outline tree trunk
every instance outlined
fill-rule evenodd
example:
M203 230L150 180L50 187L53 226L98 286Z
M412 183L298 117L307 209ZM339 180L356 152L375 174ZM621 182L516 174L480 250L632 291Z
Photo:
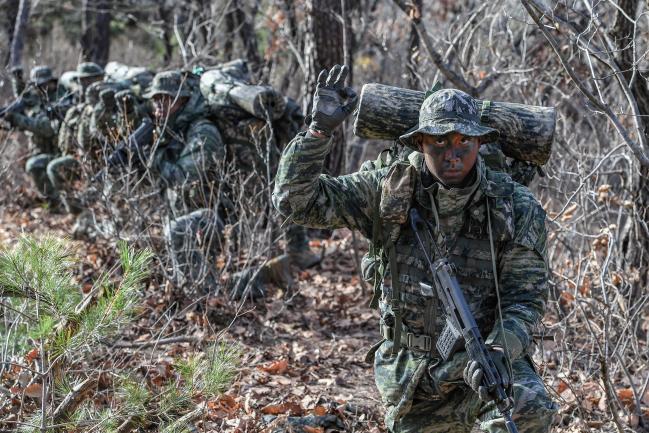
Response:
M166 4L166 2L161 2L158 8L158 12L160 19L162 22L162 27L163 31L162 36L164 47L164 51L163 60L166 65L171 62L173 54L172 36L173 32L173 7Z
M6 56L4 60L4 64L9 65L11 53L11 49L10 48L12 44L14 31L16 23L20 5L20 0L7 0L5 3L5 12L0 19L0 22L5 30L4 30L7 43L7 48Z
M82 7L82 34L81 38L82 58L86 61L91 61L103 66L108 62L110 47L111 0L84 0Z
M29 17L31 5L30 0L20 0L18 11L16 18L11 45L9 66L11 68L20 67L22 64L22 57L24 45L24 38Z
M624 229L621 238L626 267L630 274L638 273L640 279L634 286L634 297L639 296L649 282L649 234L646 227L649 222L649 169L640 165L640 174L634 179L633 190L635 207L634 213ZM638 15L639 0L620 0L617 5L621 10L617 15L611 34L618 48L617 60L620 70L624 72L625 77L630 86L630 90L637 103L640 116L638 120L641 125L641 133L647 136L649 132L646 119L649 118L649 89L646 79L634 63L633 54L634 45L639 42L634 40L634 25L625 15L635 20Z
M307 29L305 36L304 57L306 61L307 73L305 79L305 87L303 93L305 97L305 113L310 113L318 75L322 69L329 69L336 64L344 64L344 42L343 38L344 26L340 18L342 13L340 0L306 0L306 23ZM325 161L325 170L332 175L338 175L342 172L344 165L345 145L344 130L339 128L333 133L332 142L332 149Z
M261 66L261 62L254 25L254 21L257 11L256 5L251 11L250 14L246 13L240 0L231 0L230 10L226 12L225 23L229 38L236 32L242 44L244 55L251 71L255 76ZM224 52L226 60L231 60L232 50L232 42L226 42L224 46Z

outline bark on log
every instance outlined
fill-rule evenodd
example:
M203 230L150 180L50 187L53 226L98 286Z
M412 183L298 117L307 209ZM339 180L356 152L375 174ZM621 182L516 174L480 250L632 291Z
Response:
M545 164L550 157L556 121L556 110L552 107L544 107L505 102L491 101L487 107L482 100L477 101L483 108L483 123L500 131L499 143L507 156L541 165ZM363 86L354 123L354 133L361 138L372 139L395 140L409 130L418 125L419 110L425 96L425 92L371 83Z

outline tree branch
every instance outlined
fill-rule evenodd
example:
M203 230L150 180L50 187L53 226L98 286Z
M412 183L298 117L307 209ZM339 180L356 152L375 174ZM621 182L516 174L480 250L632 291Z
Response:
M598 99L582 82L575 71L561 52L558 43L549 32L541 20L542 17L537 14L534 9L538 9L536 3L530 0L521 0L522 4L547 40L560 61L564 69L580 91L596 108L604 113L612 123L619 134L632 151L642 166L649 168L649 158L646 154L643 146L632 139L628 131L622 124L620 120L613 112L609 106ZM629 93L627 88L620 82L623 91L628 98L632 97ZM634 107L633 101L629 101L636 115L637 103ZM624 79L616 74L619 81Z

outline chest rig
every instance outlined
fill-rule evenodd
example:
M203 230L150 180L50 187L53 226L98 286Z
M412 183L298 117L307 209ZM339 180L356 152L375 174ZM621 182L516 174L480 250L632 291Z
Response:
M433 214L429 196L423 189L419 174L423 164L421 154L410 155L409 161L395 164L382 182L381 199L374 216L373 237L370 253L379 257L374 276L374 294L370 306L381 310L380 330L383 338L393 341L393 354L397 354L401 346L437 357L435 344L445 324L443 307L432 290L427 291L420 287L420 282L430 282L426 261L407 219L409 209L415 206L423 218L433 220ZM497 299L493 270L493 260L490 248L487 208L490 212L491 228L495 243L497 256L504 243L513 238L514 232L512 198L514 187L508 175L487 170L482 161L478 160L479 186L464 210L463 224L452 239L447 239L448 257L457 269L457 278L483 335L487 335L494 323ZM435 259L433 239L425 239L431 256ZM442 236L436 232L438 242Z

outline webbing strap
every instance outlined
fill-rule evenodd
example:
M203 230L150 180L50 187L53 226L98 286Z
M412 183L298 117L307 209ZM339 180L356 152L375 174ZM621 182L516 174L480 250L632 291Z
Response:
M395 355L399 352L401 340L402 314L401 310L400 287L401 283L399 279L394 242L390 239L387 244L388 257L390 269L390 275L392 286L391 306L394 317L394 343L392 349L392 354Z
M381 232L382 226L380 219L380 212L378 202L374 207L372 225L373 223L372 232L372 240L369 253L376 259L379 255L379 248L378 246L382 236ZM377 309L379 305L379 301L381 296L382 268L380 265L375 263L374 268L374 286L373 295L370 304L370 309Z
M492 102L488 100L484 100L482 104L482 108L480 118L480 122L482 123L486 123L489 119L489 115L491 110Z

